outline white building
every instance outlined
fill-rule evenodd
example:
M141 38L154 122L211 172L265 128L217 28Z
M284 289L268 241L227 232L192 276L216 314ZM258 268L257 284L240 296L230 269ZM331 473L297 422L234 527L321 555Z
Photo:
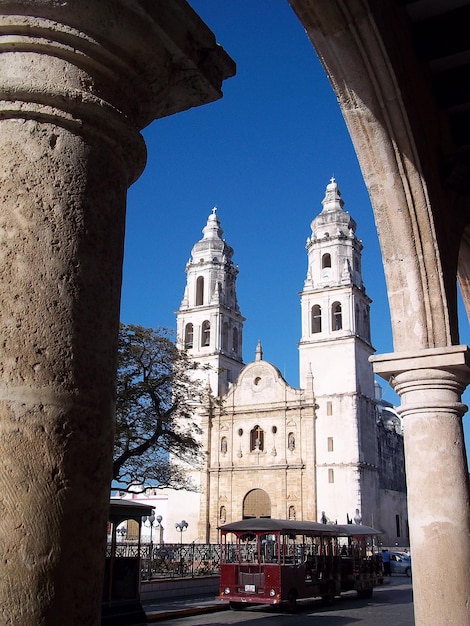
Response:
M199 414L204 452L202 467L191 470L200 493L165 490L168 501L167 541L178 541L179 535L172 523L184 519L189 522L185 541L217 541L217 526L247 516L292 517L345 523L353 520L384 530L383 544L408 544L403 442L400 422L389 403L383 402L368 358L374 353L370 330L370 303L362 278L361 262L362 244L356 235L356 223L346 211L337 183L331 179L322 202L322 212L311 222L311 233L307 240L308 266L301 298L300 390L289 386L276 367L263 360L261 344L257 347L254 361L244 366L242 359L243 318L237 301L236 280L238 269L232 263L233 250L222 238L223 231L214 208L203 230L203 238L194 245L186 267L187 279L183 300L177 314L177 335L179 343L196 360L211 367L204 375L213 395L222 401L201 408Z

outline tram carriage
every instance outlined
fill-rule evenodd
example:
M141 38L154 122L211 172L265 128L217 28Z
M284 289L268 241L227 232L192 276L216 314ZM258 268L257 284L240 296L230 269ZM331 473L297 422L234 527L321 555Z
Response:
M321 597L325 603L330 603L344 591L356 590L359 597L371 597L375 586L383 581L383 566L377 538L381 532L373 528L355 524L341 525L323 524L314 522L263 518L253 518L227 524L219 527L221 540L220 591L219 600L230 603L232 609L240 609L249 604L287 604L291 611L295 611L298 599Z

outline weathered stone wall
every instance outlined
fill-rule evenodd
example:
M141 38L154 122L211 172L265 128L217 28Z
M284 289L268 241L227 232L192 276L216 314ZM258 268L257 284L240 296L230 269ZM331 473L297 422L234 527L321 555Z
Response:
M176 0L168 5L128 0L77 0L70 2L16 0L0 2L1 47L0 52L0 343L0 624L81 626L99 624L110 484L114 418L113 411L126 195L127 187L140 173L145 163L145 146L138 131L155 118L219 98L221 81L234 73L234 65L205 26L184 1Z

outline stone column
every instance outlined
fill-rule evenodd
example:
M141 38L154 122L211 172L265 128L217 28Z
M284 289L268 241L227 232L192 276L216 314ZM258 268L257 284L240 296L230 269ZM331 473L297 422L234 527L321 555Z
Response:
M145 165L145 147L139 131L153 119L219 98L221 81L233 73L233 65L207 28L184 2L146 4L137 0L1 1L0 6L0 344L0 620L1 624L81 626L99 624L111 471L116 353L127 188Z
M470 353L467 346L452 346L447 348L423 350L417 353L397 353L372 357L375 372L390 382L402 401L399 411L403 418L408 498L408 508L413 576L415 619L417 626L470 623L470 590L468 580L470 557L470 496L467 461L463 434L462 417L467 408L461 401L462 394L470 379ZM446 569L436 567L435 563L447 563Z

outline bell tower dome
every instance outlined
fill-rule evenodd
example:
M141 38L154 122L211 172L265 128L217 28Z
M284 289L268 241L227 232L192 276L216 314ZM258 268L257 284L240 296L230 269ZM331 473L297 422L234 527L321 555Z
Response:
M368 357L374 352L371 344L370 325L370 300L366 293L362 278L361 265L362 242L356 237L356 223L344 208L344 203L337 182L332 178L326 189L322 211L311 223L311 236L307 238L308 268L301 299L302 335L299 346L300 354L300 376L301 386L305 385L308 374L316 369L315 386L317 392L319 383L330 393L337 389L337 383L332 373L324 369L325 362L319 362L319 347L324 346L328 363L334 358L333 349L337 356L347 346L354 345L355 360L364 361L369 371ZM371 374L366 393L373 398L373 378ZM335 364L336 371L342 366L340 362Z
M177 313L177 337L178 347L186 349L189 355L203 365L211 366L206 374L213 394L218 397L226 392L230 383L234 382L243 366L242 355L242 335L244 318L240 313L236 292L236 280L239 270L232 262L233 250L222 237L223 233L216 207L214 207L203 230L203 237L193 247L190 258L186 266L187 281L182 302Z

